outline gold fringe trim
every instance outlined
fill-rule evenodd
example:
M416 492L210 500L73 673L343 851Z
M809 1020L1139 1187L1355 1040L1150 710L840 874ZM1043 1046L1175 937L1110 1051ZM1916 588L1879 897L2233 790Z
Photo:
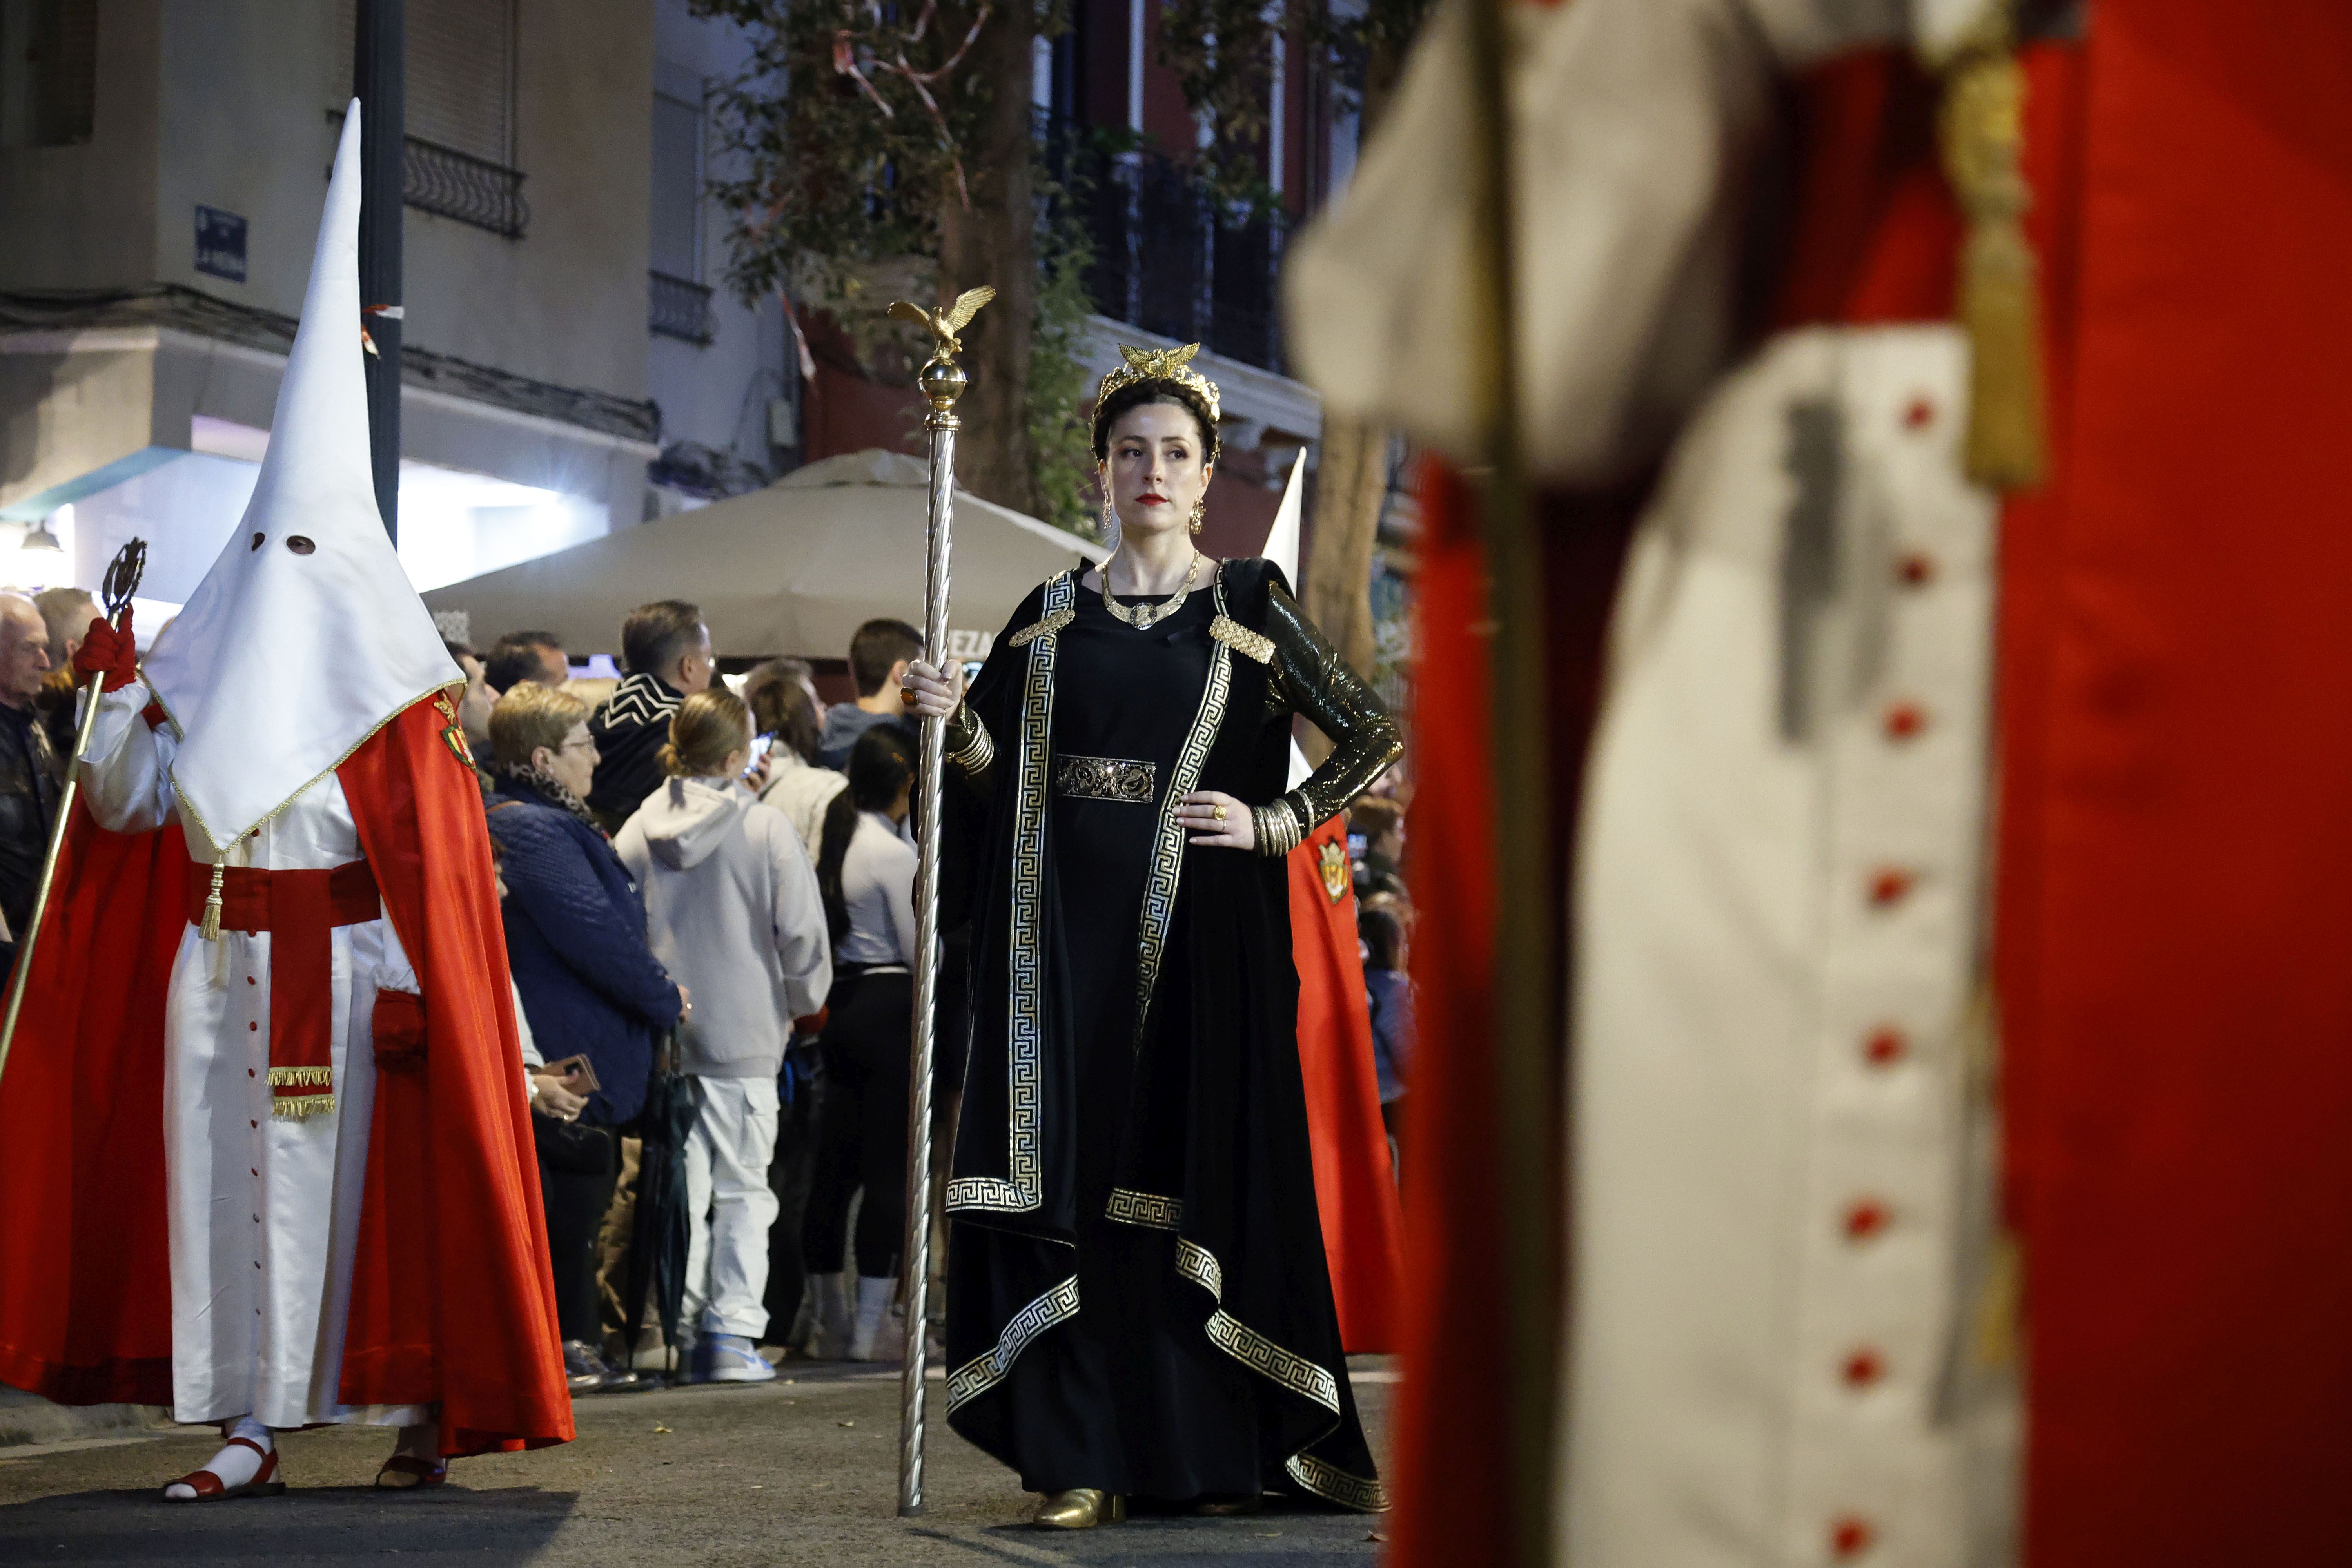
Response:
M1944 169L1969 224L1959 259L1957 313L1971 347L1971 385L1964 467L1970 479L1997 489L2020 490L2040 483L2046 468L2037 267L2021 223L2032 195L2021 171L2026 78L2011 47L2007 26L1997 26L1948 65L1938 130Z
M275 1100L272 1109L272 1117L296 1119L333 1112L335 1106L335 1098L331 1092L315 1095L280 1098Z
M324 1087L331 1084L331 1068L323 1066L304 1066L300 1067L274 1067L268 1069L268 1082L273 1089L284 1087Z

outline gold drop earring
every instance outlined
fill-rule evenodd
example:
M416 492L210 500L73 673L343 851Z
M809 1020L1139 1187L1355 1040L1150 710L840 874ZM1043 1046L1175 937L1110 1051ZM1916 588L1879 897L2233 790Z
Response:
M1205 518L1205 495L1197 500L1191 512L1189 523L1189 531L1196 536L1202 531Z
M1108 473L1106 468L1098 473L1098 484L1103 498L1100 517L1100 533L1103 542L1109 545L1117 537L1118 526Z

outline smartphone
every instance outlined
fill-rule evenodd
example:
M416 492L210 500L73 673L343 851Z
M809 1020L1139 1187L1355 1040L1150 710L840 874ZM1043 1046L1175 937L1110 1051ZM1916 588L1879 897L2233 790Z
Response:
M773 742L773 735L763 734L754 737L751 743L749 762L745 770L747 773L756 769L761 763L770 753Z

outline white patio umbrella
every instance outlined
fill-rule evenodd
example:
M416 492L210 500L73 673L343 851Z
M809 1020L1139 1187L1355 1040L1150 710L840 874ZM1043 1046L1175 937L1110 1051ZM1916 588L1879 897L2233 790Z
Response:
M423 597L433 611L465 610L473 639L483 644L509 630L527 628L555 632L570 653L618 652L619 623L636 605L675 597L701 606L719 656L844 658L853 631L866 619L888 616L919 626L923 618L928 467L921 459L871 448L807 465L768 487L429 591ZM977 659L1030 589L1082 555L1099 561L1105 552L1048 524L958 490L949 652Z

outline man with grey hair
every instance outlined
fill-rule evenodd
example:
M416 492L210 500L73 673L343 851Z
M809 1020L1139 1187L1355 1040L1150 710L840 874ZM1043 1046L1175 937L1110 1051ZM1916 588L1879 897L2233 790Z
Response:
M77 686L71 662L91 622L102 613L89 591L68 585L47 589L32 598L46 626L51 670L35 704L58 763L58 778L62 780L62 759L71 752L74 734Z
M13 964L16 938L26 929L59 792L53 751L38 720L35 703L50 668L48 634L40 612L32 600L11 594L0 595L0 915L5 918L9 938L5 958Z

